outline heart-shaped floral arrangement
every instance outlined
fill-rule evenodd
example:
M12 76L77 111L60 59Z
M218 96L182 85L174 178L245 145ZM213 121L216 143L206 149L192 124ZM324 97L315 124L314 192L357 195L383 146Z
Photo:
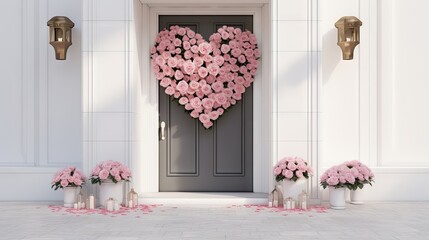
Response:
M186 27L171 26L169 30L165 29L157 34L155 46L151 47L152 65L156 78L165 89L166 94L174 97L190 114L193 118L197 118L201 121L205 128L209 128L213 125L213 121L219 118L227 109L241 100L246 88L251 86L259 65L260 51L257 47L256 37L249 30L243 31L239 28L224 26L210 36L210 42L205 41L201 35Z

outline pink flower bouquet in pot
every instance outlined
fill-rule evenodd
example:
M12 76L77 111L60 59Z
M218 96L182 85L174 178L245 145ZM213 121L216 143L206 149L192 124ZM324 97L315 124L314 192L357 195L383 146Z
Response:
M308 164L305 160L299 157L286 157L279 161L274 167L273 171L277 182L283 181L282 182L283 197L286 198L290 197L296 199L303 191L307 191L307 179L313 174L313 170Z
M81 187L85 182L86 178L84 174L78 169L75 167L71 166L61 170L57 172L54 176L52 180L52 184L51 188L55 188L53 189L56 190L60 188L62 189L68 187Z
M72 207L75 201L76 201L76 197L78 193L77 188L85 184L86 177L80 170L75 167L71 166L66 168L59 171L53 176L51 189L53 187L55 191L60 188L64 190L64 207Z
M322 174L321 179L321 186L324 188L328 187L341 188L347 188L353 190L362 189L364 186L364 184L368 184L372 185L374 175L370 169L367 166L356 160L352 160L354 161L345 162L339 165L331 167Z
M304 179L302 178L308 179L311 174L313 173L313 169L310 167L306 161L299 157L286 157L279 161L274 167L274 172L275 178L277 182L284 180L290 180L295 182L299 179Z
M121 181L130 181L131 175L131 171L123 164L119 162L111 160L107 160L100 163L95 166L92 171L90 179L92 184L101 184L104 182L110 182L117 183Z
M321 176L320 183L323 188L329 187L330 200L331 208L336 209L345 209L345 189L347 188L353 191L363 188L364 184L368 184L372 185L374 175L370 169L359 161L355 160L354 161L346 162L339 165L334 166L325 171Z
M91 184L100 184L99 193L99 204L106 208L107 208L107 201L112 198L115 202L119 204L123 204L125 196L123 190L123 183L126 181L130 181L131 175L131 171L123 164L116 161L108 160L100 163L96 165L92 171L91 176Z

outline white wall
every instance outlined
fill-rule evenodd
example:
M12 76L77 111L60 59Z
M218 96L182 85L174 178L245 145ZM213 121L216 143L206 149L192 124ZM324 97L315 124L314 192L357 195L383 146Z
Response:
M429 115L424 103L429 100L425 90L429 88L425 75L424 57L429 51L415 42L416 22L423 21L424 11L429 5L426 1L386 0L371 1L367 0L324 0L321 5L323 49L322 65L323 67L322 102L322 133L323 137L321 165L322 170L347 160L358 159L372 167L376 175L374 187L368 190L365 197L369 200L429 200L429 196L424 190L429 182L429 165L426 134L428 130L426 123ZM336 44L336 31L334 24L340 17L349 15L356 16L362 20L361 35L361 44L355 49L355 59L350 61L341 60L341 50ZM417 31L421 39L427 38L429 33Z
M22 0L5 0L0 2L0 20L4 23L0 40L0 110L2 114L0 128L0 186L3 190L0 196L0 200L43 200L60 199L62 194L50 190L51 175L61 167L69 165L80 167L82 162L81 139L81 64L80 50L81 44L81 8L80 1L64 0L42 0L38 1ZM52 17L62 15L69 17L75 24L73 31L73 44L69 49L66 61L56 61L53 49L49 44L47 21Z
M312 191L312 198L318 199L318 172L319 147L320 141L318 121L320 116L319 107L319 91L321 81L320 72L320 57L321 43L319 35L319 9L318 0L303 1L297 0L272 0L273 65L273 164L287 156L300 156L307 160L317 170L310 184Z
M83 27L82 46L83 75L82 79L83 89L83 153L84 171L89 172L99 162L106 160L115 160L130 166L135 129L133 125L135 114L133 103L135 87L134 82L133 70L138 61L133 58L137 56L136 41L134 32L133 5L133 0L89 0L83 2L83 18L82 23ZM138 172L132 172L136 176Z

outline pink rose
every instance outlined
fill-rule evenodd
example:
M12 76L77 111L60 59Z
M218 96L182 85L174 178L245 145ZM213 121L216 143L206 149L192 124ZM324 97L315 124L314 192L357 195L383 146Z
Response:
M168 78L164 78L160 81L160 85L165 88L169 86L171 82L172 81Z
M202 66L204 62L202 58L200 57L196 57L193 61L196 66Z
M232 55L237 58L241 55L241 50L237 48L234 48L231 52Z
M155 60L156 64L159 64L157 65L162 66L166 64L166 63L165 59L161 56L157 56Z
M219 115L220 114L216 111L211 111L213 112L209 112L208 114L211 120L215 120L218 119Z
M282 170L278 167L275 167L273 172L275 176L276 174L276 176L279 175L281 172L282 174Z
M223 87L223 83L221 82L216 82L212 84L212 88L215 92L219 92L222 91Z
M224 113L224 109L220 108L219 107L216 111L220 114L218 115L222 115Z
M99 178L102 180L106 180L109 175L109 171L105 169L102 169L99 174Z
M181 46L182 42L180 39L176 38L175 40L174 38L173 44L177 47Z
M221 34L221 38L224 40L228 39L229 38L229 34L226 32L222 32Z
M247 62L246 61L246 59L244 55L240 55L238 58L238 62L243 63Z
M171 58L168 58L167 63L168 66L172 67L176 67L178 63L177 59L173 57L169 57Z
M185 105L185 109L188 110L188 111L193 109L192 105L190 103L186 103Z
M196 108L201 107L202 103L200 98L196 97L192 99L191 98L190 102L193 108Z
M221 56L215 56L213 60L213 61L216 65L220 66L224 64L224 58Z
M66 180L61 180L61 183L60 183L63 188L68 186L69 182Z
M195 37L195 32L192 30L188 28L187 29L187 34L189 38L191 38Z
M191 52L194 53L198 53L199 49L200 48L196 45L192 45L194 46L191 46Z
M181 81L177 84L176 89L182 93L186 93L188 89L188 83L182 80L183 81Z
M183 64L184 70L186 74L190 75L194 73L196 67L194 63L190 61L188 61Z
M219 69L220 69L218 65L214 64L209 64L207 67L208 71L210 74L211 75L215 76L219 73Z
M199 83L195 81L191 81L189 84L189 86L190 88L195 90L199 88Z
M191 112L190 115L194 118L198 118L200 114L199 113L199 112L195 110Z
M200 53L205 55L211 53L212 51L212 47L209 43L205 42L203 43L201 43L198 47L198 49Z
M210 117L206 114L202 114L199 116L199 120L203 123L206 123L210 121Z
M188 50L192 47L191 46L190 42L186 41L184 41L183 44L183 48L184 50Z
M182 36L184 36L186 33L186 29L184 28L179 28L177 31L178 34Z
M206 128L211 128L209 127L213 126L213 122L209 121L204 123L203 122L203 126Z
M289 170L286 169L282 171L282 175L286 177L287 179L291 179L293 176L293 172Z
M192 58L192 52L190 51L185 51L184 56L185 59L189 59Z
M239 84L235 84L233 88L236 93L241 94L245 92L245 87L243 85Z
M217 93L219 94L216 94L215 99L218 103L222 105L226 103L227 102L227 98L225 94L221 93Z
M201 78L205 78L208 74L208 70L204 67L202 67L198 69L198 73Z
M209 98L204 98L202 101L202 106L206 109L211 109L213 107L214 101L213 99Z
M230 50L230 46L226 44L222 44L221 48L221 52L224 54L228 53Z
M181 80L184 76L182 72L183 71L177 70L175 71L175 75L174 75L176 80Z
M189 100L188 99L187 97L182 97L179 99L179 103L182 105L183 105L187 104Z
M165 92L166 94L171 96L172 95L175 93L175 89L174 88L170 86L171 87L167 87L165 90Z

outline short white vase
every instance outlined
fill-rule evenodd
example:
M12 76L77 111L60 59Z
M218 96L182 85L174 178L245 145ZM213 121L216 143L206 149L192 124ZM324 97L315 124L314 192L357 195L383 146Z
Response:
M102 182L99 189L99 203L102 207L106 208L106 202L109 198L113 198L117 203L122 204L123 202L123 195L124 197L123 190L123 181L121 181L116 183L110 182L112 181L108 181L106 182Z
M70 208L73 207L74 204L76 200L78 192L77 187L65 187L64 189L63 187L64 193L64 207Z
M358 189L356 190L351 190L350 193L350 203L352 204L361 205L359 204L364 204L363 198L363 194L364 189Z
M301 191L307 191L307 179L303 178L301 178L296 181L296 182L289 180L284 179L282 182L283 194L284 199L291 197L296 200L297 200L299 194L303 192Z
M329 187L329 197L330 205L332 209L339 209L337 210L345 209L346 204L345 197L345 188L339 188Z

